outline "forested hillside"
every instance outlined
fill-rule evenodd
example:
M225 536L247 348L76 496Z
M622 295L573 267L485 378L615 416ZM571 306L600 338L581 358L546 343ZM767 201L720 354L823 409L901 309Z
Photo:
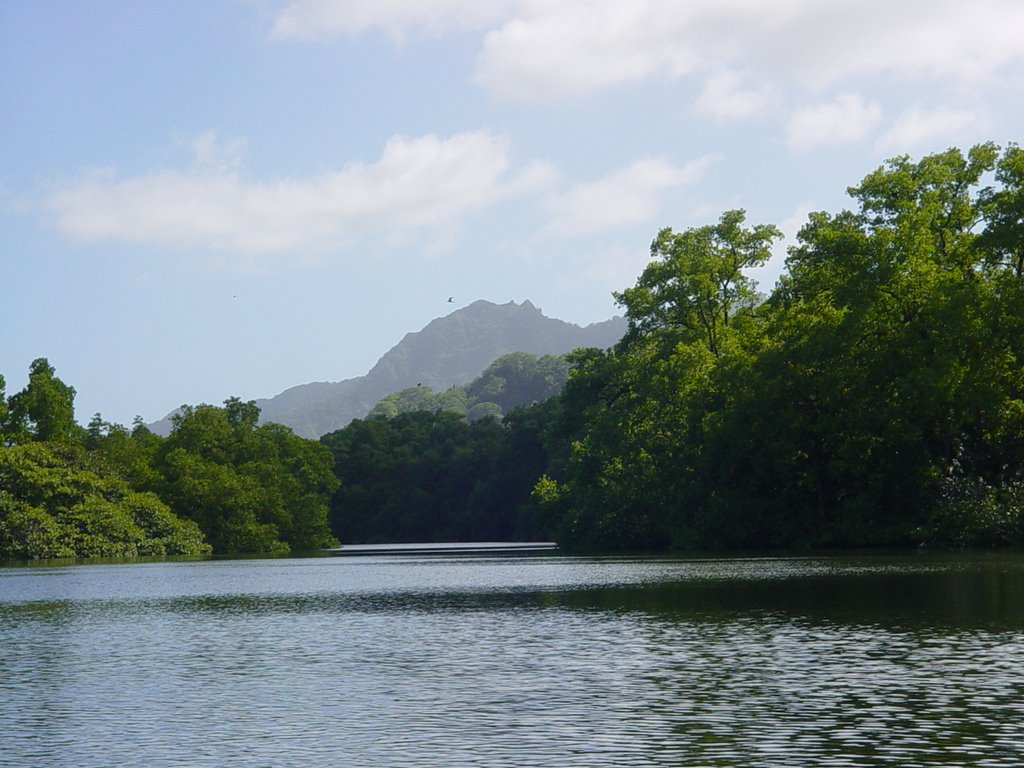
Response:
M470 383L435 393L429 386L419 385L396 392L381 400L370 412L370 416L396 416L402 413L443 410L457 413L472 421L490 417L500 419L517 407L542 402L559 394L568 378L570 367L566 356L544 355L540 357L524 352L514 352L498 358Z

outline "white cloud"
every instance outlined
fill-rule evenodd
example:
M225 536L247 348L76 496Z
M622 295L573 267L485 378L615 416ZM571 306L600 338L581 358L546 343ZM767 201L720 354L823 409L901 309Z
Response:
M493 96L505 101L548 102L648 81L703 80L703 87L693 106L697 114L714 118L749 118L777 105L827 100L844 91L869 90L872 77L903 85L903 92L937 86L951 97L995 87L1024 68L1024 4L1018 0L831 0L629 0L280 0L271 33L277 39L326 39L377 31L399 40L409 36L474 31L482 36L472 79ZM878 119L877 105L852 102L848 95L828 109L804 109L793 115L788 131L791 147L863 140L872 134ZM909 113L882 142L896 146L902 136L926 138L924 126ZM844 115L854 122L836 124Z
M738 118L747 117L763 111L771 103L773 96L771 89L765 85L754 88L746 87L740 74L730 71L722 71L713 75L708 79L702 92L695 104L696 112L719 118Z
M202 137L196 142L197 161L189 171L165 170L137 177L121 178L108 170L68 182L49 196L46 203L60 232L83 241L127 241L159 246L209 248L223 252L247 254L335 248L361 235L394 238L416 232L444 240L465 216L508 197L538 189L551 181L551 170L541 165L530 166L519 176L512 174L508 142L486 132L460 134L444 139L430 135L417 138L395 137L388 141L376 163L351 163L335 171L311 178L248 182L235 171L236 164L216 161L228 151L218 149L214 138Z
M791 116L786 128L787 142L791 150L800 151L830 144L858 141L864 139L881 119L881 107L876 103L868 103L858 94L845 93L831 101L800 109Z
M500 97L516 100L543 100L658 76L676 77L691 72L700 65L700 52L687 45L679 45L691 17L687 4L662 2L658 0L634 0L628 3L614 2L592 3L570 0L556 3L533 2L521 13L486 35L477 66L476 81Z
M276 15L270 35L277 39L310 40L324 40L343 34L355 34L376 28L399 40L412 30L435 35L454 29L476 29L485 28L503 19L516 4L513 0L349 0L292 0Z
M988 130L989 122L986 116L974 111L949 107L941 107L926 109L914 104L899 115L891 127L878 141L878 147L885 149L896 149L902 152L924 149L942 149L933 145L938 142L957 141L966 138L977 140Z
M906 78L927 78L975 84L1024 59L1024 38L1019 31L1024 25L1024 5L1014 0L976 0L970 4L955 0L903 0L897 4L883 0L844 0L825 3L807 0L780 31L780 35L752 51L751 56L773 71L812 86L824 86L850 77L881 74Z
M778 0L687 0L635 0L631 2L582 0L525 0L503 23L487 32L477 64L476 81L501 98L516 100L547 100L652 78L673 78L722 70L754 72L765 82L816 90L858 76L882 75L977 84L1024 60L1024 5L1016 0L904 0L895 4L886 0Z
M547 233L563 236L583 236L647 222L659 213L659 196L663 191L699 181L715 158L707 156L678 167L663 158L647 158L639 160L597 181L577 184L549 201L548 207L551 218Z

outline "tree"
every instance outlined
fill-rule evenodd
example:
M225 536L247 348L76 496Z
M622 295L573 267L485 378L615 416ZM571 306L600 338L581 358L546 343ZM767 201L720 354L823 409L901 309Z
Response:
M378 402L368 415L392 417L416 411L425 411L434 412L440 410L466 414L467 405L465 388L459 387L452 387L442 392L434 393L429 386L423 385L404 389L389 395Z
M678 233L663 228L650 247L653 259L633 287L616 294L630 325L624 338L612 351L584 350L569 356L573 367L562 396L561 434L572 447L562 480L548 477L538 491L563 519L561 543L584 548L650 550L687 542L707 503L697 471L708 433L721 409L735 396L730 380L743 380L730 372L747 364L761 341L761 321L755 312L759 298L744 270L765 263L780 232L771 225L744 226L744 211L727 211L716 224Z
M290 428L270 422L256 430L257 437L265 446L262 460L248 468L266 484L273 486L274 502L279 510L274 519L282 539L295 552L310 551L337 543L330 531L328 519L328 502L339 483L333 472L333 458L330 451L318 442L299 437Z
M197 522L217 552L283 552L314 549L335 543L327 523L327 501L338 484L331 471L331 453L314 441L299 438L287 427L271 424L258 427L259 410L255 403L229 398L222 408L207 405L183 406L174 417L172 432L157 448L152 461L160 478L154 482L160 496L174 508ZM145 440L148 432L136 428L132 442Z
M1024 150L1012 143L996 163L995 178L1000 187L987 187L979 193L980 207L986 223L985 228L978 239L978 244L985 252L987 263L1008 270L1016 278L1024 277Z
M992 257L993 223L985 218L985 199L999 193L978 189L983 177L997 165L998 151L991 145L979 145L965 154L955 149L913 161L905 157L892 159L850 190L858 210L811 215L787 261L787 273L761 314L766 318L765 343L744 373L747 384L718 420L699 473L723 502L717 515L726 530L761 529L757 543L835 545L912 544L934 509L942 475L952 463L969 464L971 473L994 482L1021 458L1021 355L1020 294L1014 292L1013 263Z
M5 391L5 380L2 374L0 374L0 448L6 443L8 426L7 424L8 414L8 403Z
M56 377L54 369L45 358L37 358L30 366L29 381L24 389L9 399L8 438L18 442L30 439L39 441L74 442L81 440L82 434L74 419L74 404L75 390Z
M0 447L0 557L33 558L202 554L210 551L197 526L176 516L153 494L136 492L120 479L93 463L90 456L78 446L56 443L29 442L18 446Z
M459 414L445 411L404 413L392 418L374 417L356 421L320 439L334 454L334 467L341 484L331 500L331 527L335 535L345 543L473 540L506 540L519 537L532 539L550 532L535 518L529 492L546 465L546 455L541 440L541 416L529 416L526 409L513 411L503 427L494 418L467 423Z
M545 355L539 357L526 352L514 352L499 357L478 377L465 388L470 407L491 403L499 408L489 411L498 415L509 413L517 406L527 406L547 400L560 392L568 376L569 366L565 356Z
M715 356L722 354L725 335L740 318L741 313L754 307L758 300L754 282L743 270L763 265L770 257L772 243L783 236L776 227L767 224L744 229L745 211L733 210L722 214L719 223L677 233L668 228L661 230L651 246L652 263L642 273L635 286L615 295L619 304L625 307L629 326L626 346L645 336L660 336L667 343L700 341Z
M105 465L109 471L122 478L137 490L157 492L159 485L159 474L153 465L162 439L147 428L138 416L131 431L122 425L105 422L100 414L96 414L90 422L84 444L94 457Z
M651 248L655 259L633 287L616 295L627 311L630 331L612 352L578 354L563 396L562 434L573 450L562 477L547 476L536 490L563 519L563 539L570 544L604 548L635 548L658 545L735 547L908 544L930 534L965 541L964 526L985 542L1017 536L1013 525L989 512L1019 505L1020 467L1024 462L1024 260L1024 157L1015 145L1003 152L984 143L964 152L954 149L917 159L894 157L850 189L854 210L811 213L787 259L787 271L767 301L761 304L741 269L761 263L778 231L769 226L744 229L741 212L727 212L717 225L677 233L663 229ZM943 482L952 466L982 482ZM984 516L963 515L975 498L985 498ZM964 488L964 503L949 500L949 488ZM996 185L980 186L993 172Z

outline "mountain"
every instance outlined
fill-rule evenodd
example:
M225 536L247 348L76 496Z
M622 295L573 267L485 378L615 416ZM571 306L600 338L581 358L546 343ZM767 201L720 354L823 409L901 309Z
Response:
M345 426L355 418L363 418L383 398L392 393L421 384L437 391L468 383L477 377L496 359L510 352L526 352L536 355L560 355L579 347L609 348L625 334L626 321L619 317L583 327L546 316L530 302L499 304L479 300L446 316L433 320L420 331L408 333L401 341L384 354L366 375L337 382L317 382L293 387L271 398L255 401L261 410L261 421L281 423L290 427L300 436L315 438ZM155 432L166 434L170 428L169 418L150 426Z

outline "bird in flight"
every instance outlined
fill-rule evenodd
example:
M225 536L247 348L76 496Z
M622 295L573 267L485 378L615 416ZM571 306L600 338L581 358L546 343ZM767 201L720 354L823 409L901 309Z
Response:
M449 297L448 299L448 303L453 303L453 301L454 297Z

